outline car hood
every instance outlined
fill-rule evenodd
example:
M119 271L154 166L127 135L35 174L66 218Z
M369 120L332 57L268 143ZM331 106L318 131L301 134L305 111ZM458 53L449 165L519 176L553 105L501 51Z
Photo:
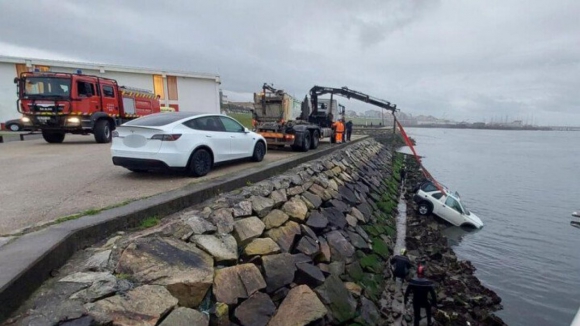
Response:
M467 220L473 224L478 229L483 227L484 225L480 218L472 212L470 212L469 215L465 215L466 220Z

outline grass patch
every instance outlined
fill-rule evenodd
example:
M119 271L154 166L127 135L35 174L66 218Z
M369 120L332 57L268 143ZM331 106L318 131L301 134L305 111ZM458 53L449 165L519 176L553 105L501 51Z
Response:
M143 220L139 226L140 229L145 229L153 227L159 224L160 220L157 216L152 216Z

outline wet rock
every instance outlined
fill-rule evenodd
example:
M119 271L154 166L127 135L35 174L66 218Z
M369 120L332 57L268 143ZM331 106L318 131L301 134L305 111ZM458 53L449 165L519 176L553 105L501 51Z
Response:
M59 326L92 326L96 324L96 322L93 317L89 316L83 316L83 317L66 321L64 322L59 323ZM27 323L23 323L21 324L28 325L41 325L44 323L29 322ZM50 324L47 320L47 325L51 325Z
M329 207L331 208L325 208L322 210L322 214L328 219L330 225L342 229L346 227L347 223L344 213L341 211L333 207Z
M257 238L247 245L244 250L244 254L248 256L259 255L267 255L280 253L281 249L275 241L270 238Z
M284 224L289 218L287 214L282 211L278 209L274 209L265 216L261 221L265 224L265 228L268 229L275 228L280 226Z
M306 225L301 224L300 226L302 233L302 235L309 237L313 239L317 242L317 238L318 238L316 234L311 228Z
M262 235L265 228L264 224L258 217L252 216L253 217L244 218L236 221L234 225L234 235L236 239L241 245L245 245L250 242L254 239Z
M178 307L171 312L163 321L159 326L189 326L193 325L198 326L209 326L209 320L208 316L196 310L191 309L182 307Z
M364 241L369 241L370 239L369 235L365 232L363 228L358 225L355 228L356 232L364 239L366 240Z
M295 264L304 263L312 263L312 258L309 256L302 253L296 253L298 254L293 254L292 257L294 258Z
M328 224L328 220L326 216L325 216L321 213L317 211L313 211L310 215L306 223L306 225L312 228L317 230L321 230L325 228Z
M282 206L282 210L289 215L290 219L292 219L299 222L303 222L306 218L308 211L306 204L300 199L294 196L290 201L288 201Z
M361 236L356 233L349 231L347 231L348 235L349 235L350 241L353 246L358 249L369 249L369 245L368 244Z
M202 300L213 281L213 258L209 255L191 244L170 238L140 238L126 248L120 258L116 271L121 274L129 274L137 281L144 284L153 284L166 286L170 293L179 300L179 305L187 307L196 307Z
M287 200L287 196L286 191L285 189L280 189L272 192L269 197L273 200L274 204L274 207L279 207L284 204Z
M332 200L328 202L328 206L334 207L338 210L345 213L350 211L350 210L349 206L342 201L335 199Z
M217 231L217 227L208 220L198 215L194 215L190 217L184 222L191 228L193 234L196 235L210 233Z
M290 290L288 287L282 287L274 292L271 296L272 301L275 302L276 306L278 306L281 302L288 294Z
M305 254L305 255L312 256L318 254L320 251L317 241L319 241L307 236L303 236L300 240L297 245L296 250Z
M316 260L320 262L330 262L331 260L331 252L330 247L327 242L325 238L321 237L318 237L320 250L320 254L316 257Z
M360 221L364 223L367 223L368 221L360 210L354 207L352 207L350 213Z
M322 199L318 196L312 193L307 191L302 194L302 198L306 204L309 209L317 209L321 206L322 202Z
M332 231L326 234L326 238L330 247L331 251L332 261L344 261L348 263L352 262L355 253L355 249L345 238L340 232L336 231Z
M95 303L88 303L85 306L90 315L96 320L101 323L106 323L111 322L116 325L156 325L159 319L177 305L178 300L171 295L168 290L161 286L151 285L143 285L132 290L123 295L118 295L101 300Z
M229 304L237 304L239 298L240 299L247 298L257 291L266 287L266 284L259 270L254 264L248 263L224 268L217 270L215 275L213 291L217 301Z
M257 216L261 218L266 216L272 209L274 206L274 202L272 199L259 196L251 196L250 199L252 206L253 211L257 214Z
M344 284L348 291L356 297L360 297L362 293L362 287L359 285L353 282L345 282Z
M92 283L90 287L82 290L72 295L69 299L78 299L84 302L93 302L111 295L115 293L118 289L117 282L117 278L110 274L95 279ZM60 282L66 282L67 278L63 278ZM81 274L80 272L75 274Z
M294 242L296 236L301 234L301 230L299 224L292 221L288 221L284 226L278 228L274 228L267 231L266 235L275 241L283 252L289 252L293 246Z
M213 256L216 262L229 261L234 261L238 259L238 250L237 243L235 238L229 234L214 236L216 235L198 235L192 236L192 241L194 242L201 248Z
M358 222L358 220L353 215L347 214L346 217L347 224L352 227L356 227Z
M254 294L247 300L238 306L235 311L235 316L243 326L263 326L267 325L269 321L276 311L276 307L268 295L259 292Z
M325 316L327 312L326 308L311 289L305 285L301 285L290 290L288 294L278 309L278 310L268 324L270 326L304 326Z
M329 264L329 270L330 274L338 276L343 275L345 272L345 263L342 261L336 261Z
M83 270L88 271L103 271L107 269L110 256L111 256L111 250L105 250L96 253L87 259L84 265Z
M80 290L88 287L93 283L61 282L59 281L44 294L33 299L34 303L34 309L29 316L24 319L19 325L53 325L62 320L67 320L79 318L86 314L86 310L83 305L84 301L69 299L69 297Z
M357 206L357 210L361 212L364 217L363 223L364 222L368 222L369 217L372 216L372 210L369 204L365 203L363 203ZM353 208L352 212L355 217L360 218L356 215L354 215L354 210Z
M360 320L361 324L368 325L378 325L380 320L380 314L378 309L374 303L363 296L361 299L360 317L356 320Z
M301 194L305 191L304 190L301 186L294 186L296 187L289 188L287 191L287 196L293 196Z
M233 232L234 220L232 214L232 210L228 208L220 208L220 209L213 211L210 216L210 221L217 226L217 232L221 234L225 234Z
M266 292L271 293L284 286L289 284L293 281L296 268L295 265L295 261L292 255L285 253L273 255L262 257L264 271L267 287Z
M233 216L234 218L247 217L252 215L252 203L249 201L240 201L233 206Z
M316 292L319 296L324 304L328 306L332 319L339 323L343 323L352 319L355 315L357 305L356 301L337 275L332 275L325 279L324 284L315 289Z
M295 276L295 283L300 284L305 284L311 287L315 287L320 285L325 282L325 278L320 269L313 265L308 263L296 263L297 270Z
M321 186L315 183L307 190L320 197L323 201L327 201L332 199L332 197L328 191Z

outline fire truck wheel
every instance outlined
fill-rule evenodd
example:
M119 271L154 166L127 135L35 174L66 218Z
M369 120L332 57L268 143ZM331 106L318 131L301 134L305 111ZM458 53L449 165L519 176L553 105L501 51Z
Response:
M307 130L304 135L303 143L301 147L301 151L306 152L310 149L311 141L310 133Z
M43 129L42 134L42 135L46 142L51 143L62 143L65 137L65 134L60 132L56 132L44 131Z
M108 121L103 119L96 121L96 123L94 129L94 136L97 143L107 143L111 142L112 136L110 125Z
M212 158L210 153L205 149L198 149L192 154L188 168L188 175L195 177L200 177L205 175L211 170L212 162Z
M261 162L263 159L265 155L266 149L266 147L263 142L260 141L256 143L253 153L252 160L252 161L257 162Z
M318 130L314 130L312 133L312 137L311 144L310 148L312 149L316 149L319 145L319 134Z

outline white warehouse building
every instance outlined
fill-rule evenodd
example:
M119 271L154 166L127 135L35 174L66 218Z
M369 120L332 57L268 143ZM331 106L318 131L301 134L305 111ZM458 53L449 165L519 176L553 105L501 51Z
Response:
M161 106L171 107L178 111L204 112L211 113L220 113L220 88L221 81L218 75L188 72L174 72L154 69L130 67L102 64L49 60L0 56L0 124L7 120L21 118L16 106L17 100L16 86L14 80L20 73L30 71L44 71L70 73L76 73L80 70L82 74L99 76L116 80L120 86L124 86L148 90L160 96Z

